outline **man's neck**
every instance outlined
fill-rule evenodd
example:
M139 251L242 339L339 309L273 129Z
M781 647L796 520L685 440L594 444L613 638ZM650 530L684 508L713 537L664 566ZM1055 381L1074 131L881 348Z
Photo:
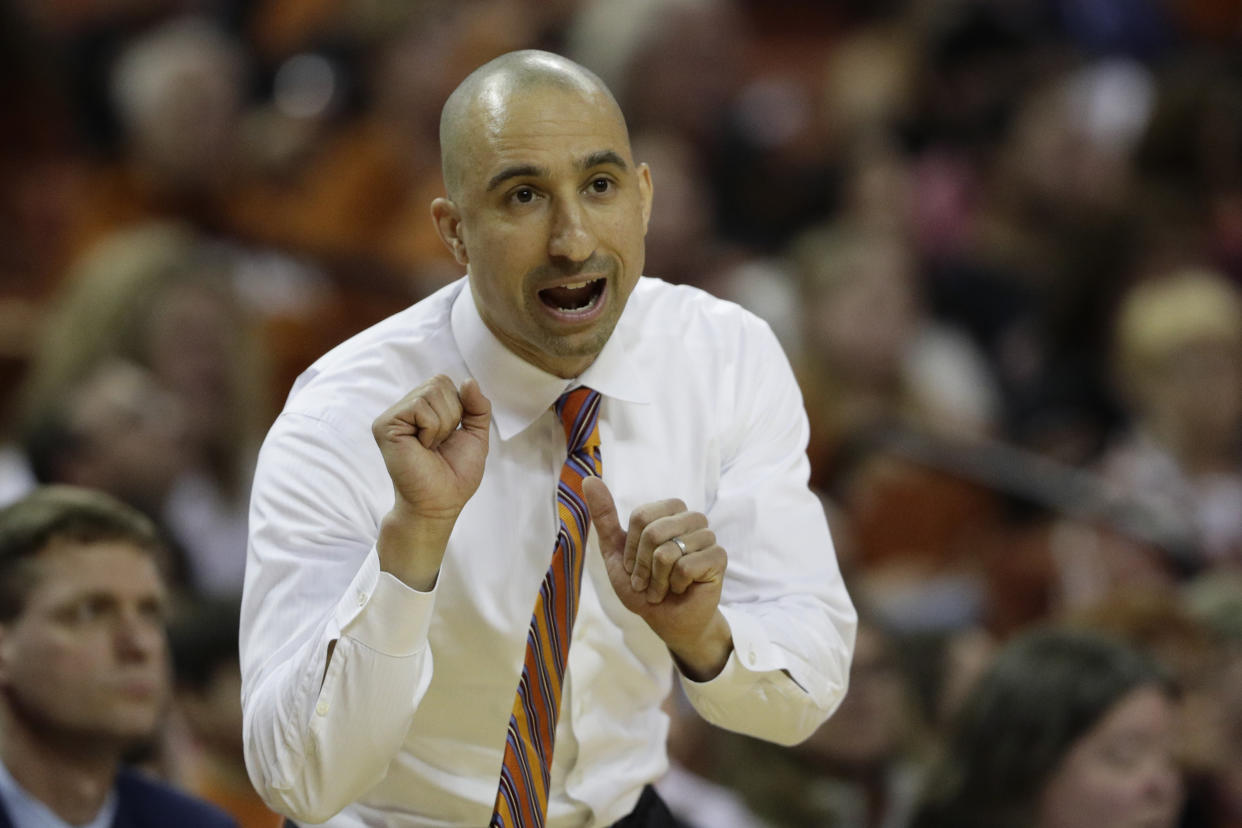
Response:
M16 782L29 794L40 801L61 818L74 825L83 824L93 819L104 805L115 780L120 764L120 748L86 745L82 741L37 733L8 710L0 714L0 759Z

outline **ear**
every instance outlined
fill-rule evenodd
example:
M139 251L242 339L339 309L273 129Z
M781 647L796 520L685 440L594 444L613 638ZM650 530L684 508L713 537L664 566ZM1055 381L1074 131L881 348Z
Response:
M640 193L644 235L649 223L653 198L653 186L649 166L645 163L640 163L637 168L638 181Z
M460 265L469 265L469 258L462 232L460 212L455 204L447 198L439 197L434 200L431 205L431 213L438 234Z

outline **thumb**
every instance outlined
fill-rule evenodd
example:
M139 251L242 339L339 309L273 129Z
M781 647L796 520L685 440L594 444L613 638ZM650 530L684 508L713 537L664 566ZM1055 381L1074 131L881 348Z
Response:
M612 496L608 488L599 477L585 477L582 482L583 494L594 526L599 537L600 548L606 560L623 555L626 539L626 533L620 524L616 507Z
M463 409L461 421L462 428L467 431L476 433L481 432L486 438L490 426L491 412L491 403L483 394L475 378L469 378L462 383L459 394Z

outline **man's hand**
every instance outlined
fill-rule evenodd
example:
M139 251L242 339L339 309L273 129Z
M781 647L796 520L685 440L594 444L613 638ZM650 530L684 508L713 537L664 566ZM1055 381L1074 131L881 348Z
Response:
M434 585L448 540L458 515L481 481L488 446L491 405L472 378L465 381L459 391L448 377L440 374L416 388L373 421L372 430L394 487L394 507L384 519L377 545L382 569L390 572L410 586L426 592Z
M667 645L684 673L693 680L704 681L716 676L724 667L733 646L729 627L718 608L727 561L725 550L718 545L705 515L689 511L681 500L671 499L642 505L630 515L628 531L622 528L611 493L601 479L590 477L583 480L583 491L598 537L608 576L615 591L625 607L640 616ZM685 547L685 553L673 539L678 537Z

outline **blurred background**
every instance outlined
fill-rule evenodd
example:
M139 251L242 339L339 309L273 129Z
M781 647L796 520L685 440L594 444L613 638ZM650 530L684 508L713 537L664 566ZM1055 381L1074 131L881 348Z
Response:
M666 796L722 809L702 825L903 826L957 707L997 649L1016 633L1050 623L1106 630L1156 657L1180 680L1178 764L1187 791L1181 825L1242 826L1242 0L110 0L0 0L0 503L51 480L107 489L158 519L174 551L170 574L180 593L178 705L156 770L270 826L241 769L236 697L235 605L244 567L247 488L257 446L295 376L329 347L461 275L434 233L427 205L441 190L436 128L443 99L472 68L504 51L535 46L567 55L601 75L628 116L636 159L650 163L656 191L645 272L738 301L770 322L800 377L811 425L812 482L822 495L846 581L864 617L851 699L816 738L797 749L777 749L702 726L672 699L674 764Z

